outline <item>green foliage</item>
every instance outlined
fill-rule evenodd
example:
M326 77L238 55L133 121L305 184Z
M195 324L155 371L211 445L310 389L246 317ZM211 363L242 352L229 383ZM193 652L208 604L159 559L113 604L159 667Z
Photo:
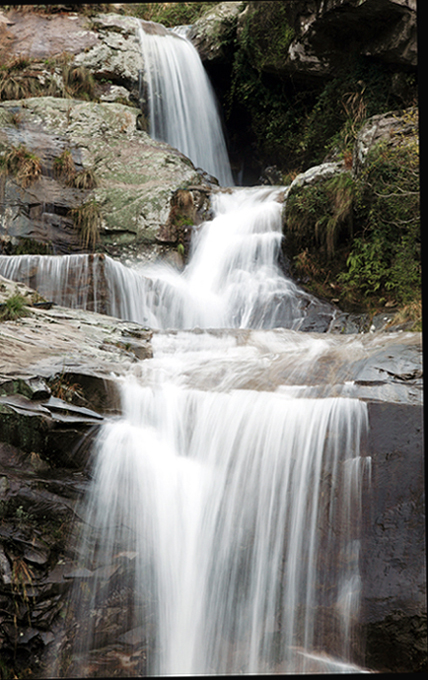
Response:
M292 78L275 75L287 70L288 49L294 36L291 24L292 7L286 2L249 2L241 23L239 35L231 38L233 54L229 88L224 97L226 114L230 126L236 119L237 135L242 137L241 144L251 143L260 165L276 164L284 174L297 167L301 170L324 161L327 155L344 159L350 167L353 143L359 130L368 117L410 104L417 88L409 82L407 104L393 92L390 68L352 50L344 51L342 62L337 65L335 76L302 88L296 87Z
M349 173L342 173L329 179L318 182L311 186L298 187L292 190L287 200L287 246L293 254L297 254L306 249L319 251L319 255L327 262L335 255L336 247L339 237L345 234L349 237L352 233L352 217L353 181Z
M90 199L77 208L71 210L71 215L76 228L79 232L82 246L94 250L99 240L100 232L102 221L100 209L97 203L94 199Z
M9 152L0 157L0 174L14 176L19 183L25 188L38 179L42 175L41 162L37 155L27 149L24 144L20 144L18 147L12 146Z
M262 3L258 2L249 3L249 10L239 38L240 49L244 51L251 66L259 72L266 70L274 71L281 67L294 36L294 29L288 25L286 2L267 1Z
M140 18L144 20L162 24L166 27L171 27L179 25L184 25L193 23L208 10L218 4L217 2L168 2L166 3L131 3L124 6L126 13Z
M398 304L405 304L419 298L421 294L421 253L419 195L419 151L417 141L414 137L409 140L398 136L394 143L382 141L370 151L361 174L356 182L355 215L357 233L347 260L347 270L341 274L340 281L349 295L357 295L362 293L367 297L393 298Z
M15 320L21 317L28 315L28 310L27 308L28 302L20 293L16 293L7 299L4 303L0 304L0 321L4 321Z

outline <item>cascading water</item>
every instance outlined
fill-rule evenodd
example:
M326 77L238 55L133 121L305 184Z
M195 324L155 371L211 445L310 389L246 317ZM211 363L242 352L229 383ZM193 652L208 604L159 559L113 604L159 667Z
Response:
M282 199L284 187L235 188L231 193L218 192L212 196L214 219L201 226L193 238L189 263L182 273L166 263L129 268L111 258L88 255L49 256L36 255L0 256L0 275L31 285L50 300L67 306L87 308L141 323L157 329L176 328L263 328L282 327L298 329L316 301L282 274L277 264L282 240ZM327 306L326 312L332 317L333 311Z
M196 50L190 41L184 36L168 30L158 24L142 21L138 24L144 62L151 136L155 139L167 142L184 153L196 165L217 178L222 186L233 186L233 180L219 114L213 89Z
M358 560L362 486L370 459L363 457L368 414L364 403L352 398L309 398L304 388L266 389L269 356L293 353L300 368L299 382L303 381L309 368L323 357L329 342L309 337L299 346L291 332L280 329L246 343L226 332L159 334L154 335L154 359L140 363L122 383L122 418L103 427L94 454L93 478L87 501L85 527L81 538L86 578L79 578L72 604L79 624L74 629L74 654L70 674L83 676L116 673L120 667L129 675L260 673L352 672L358 669L349 662L359 652L354 632L360 595Z
M359 572L359 524L362 488L367 484L370 460L363 454L368 419L365 403L345 396L320 395L311 389L311 372L335 350L336 338L298 333L314 300L283 275L277 264L281 240L281 213L285 187L255 187L213 194L214 219L195 230L189 262L182 273L164 264L130 268L103 256L21 256L0 258L0 274L29 283L53 300L71 306L83 306L154 327L154 358L134 364L127 377L120 379L123 416L102 426L93 452L91 485L85 502L80 561L69 611L69 645L53 674L84 677L101 675L353 672L361 659L357 631L361 584ZM164 123L180 136L166 139L226 185L232 184L214 103L194 65L188 41L180 37L148 35L140 27L146 67L158 81L148 79L152 135L164 138ZM201 132L188 125L192 112L205 121ZM174 121L178 106L171 96L185 99L184 115ZM166 62L174 61L181 76L171 80ZM164 108L157 114L154 100Z

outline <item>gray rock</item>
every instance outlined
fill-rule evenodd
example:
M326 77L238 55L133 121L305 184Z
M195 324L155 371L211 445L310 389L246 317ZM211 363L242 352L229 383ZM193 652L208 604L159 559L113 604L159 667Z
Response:
M4 102L0 104L0 152L6 153L12 145L24 144L42 159L42 177L24 189L12 177L7 177L0 198L0 235L4 242L8 239L31 239L49 246L53 252L63 253L83 249L69 211L92 197L99 206L101 217L101 246L119 249L124 246L133 246L135 251L154 245L156 234L168 218L171 197L178 188L187 185L197 186L203 184L202 176L185 156L165 143L154 142L145 131L137 129L137 119L140 115L139 109L115 103L99 103L49 97L39 97L17 102ZM69 188L53 176L53 160L67 147L71 150L76 170L93 168L97 181L97 188L90 190ZM21 118L18 128L9 125L11 110L18 110Z
M240 13L244 10L245 4L240 1L235 2L220 2L208 11L191 26L187 36L191 41L197 50L202 60L206 62L220 62L224 60L226 56L224 49L224 39L229 37L230 31L234 29L236 33L237 20Z
M358 176L363 166L368 153L377 144L382 141L393 146L404 141L418 143L419 136L418 123L418 110L413 107L403 112L393 111L383 114L376 115L370 118L364 125L359 132L354 146L352 171L354 176Z
M321 180L327 179L344 172L346 172L343 162L327 162L325 163L311 167L304 172L297 175L288 188L287 194L295 187L309 186Z

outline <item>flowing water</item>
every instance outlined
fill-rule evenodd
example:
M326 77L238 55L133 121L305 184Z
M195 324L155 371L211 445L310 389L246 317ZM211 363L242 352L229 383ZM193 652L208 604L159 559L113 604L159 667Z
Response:
M145 77L149 110L150 134L155 139L167 142L184 153L196 165L217 178L222 186L233 186L233 181L219 113L214 91L196 50L190 41L184 36L172 31L167 31L157 24L141 21L138 26L145 67Z
M173 328L270 328L279 326L298 329L314 307L332 320L335 312L329 305L324 305L298 287L292 280L284 276L278 265L282 236L282 203L285 187L236 188L229 193L212 194L212 205L215 215L213 220L204 224L194 233L189 263L183 271L164 263L127 267L107 256L79 255L56 256L34 255L0 256L0 274L33 287L48 299L58 304L100 311L158 329Z
M293 283L278 267L281 242L281 214L286 187L253 187L212 194L214 218L194 231L189 261L182 273L166 264L127 267L106 256L1 256L0 274L30 284L56 303L92 309L145 324L155 329L153 359L135 363L127 376L119 379L123 414L102 426L93 452L90 489L84 501L81 556L70 606L69 645L57 673L70 676L267 673L354 672L362 657L358 629L361 583L359 571L359 539L362 492L369 482L370 459L364 454L368 412L363 401L313 390L313 373L334 386L331 359L336 351L355 353L357 340L348 347L339 337L299 332L313 307L333 318L333 313ZM164 35L148 34L138 24L146 62L152 136L169 141L227 186L233 184L215 104L196 51L185 39L154 28Z
M280 330L249 344L226 332L157 333L154 337L154 359L139 363L122 384L123 417L104 426L98 439L82 544L85 548L86 589L79 580L75 606L80 616L72 675L88 676L104 669L106 651L110 654L110 673L126 656L128 673L162 675L285 672L352 672L357 640L354 635L361 586L358 567L361 485L367 478L369 459L363 456L367 419L366 405L355 398L308 398L304 387L283 386L274 390L263 389L272 355L292 351L300 367L300 382L308 368L324 354L329 342L307 336L303 345L293 339L293 331Z

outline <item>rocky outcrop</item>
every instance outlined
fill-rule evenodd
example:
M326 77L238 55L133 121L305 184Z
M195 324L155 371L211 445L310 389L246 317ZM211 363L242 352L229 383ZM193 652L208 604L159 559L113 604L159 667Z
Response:
M223 62L231 57L230 53L227 49L227 44L230 39L230 34L235 35L238 16L244 9L245 4L241 1L233 2L221 2L216 5L193 24L188 33L188 37L197 49L202 61L206 63L214 62Z
M352 169L354 176L358 175L370 150L378 143L382 141L392 148L404 142L408 142L418 146L419 142L419 119L417 107L412 107L403 112L393 111L371 117L362 127L357 136L353 153Z
M287 4L286 10L288 23L294 34L287 50L270 64L266 62L265 68L296 77L324 77L335 74L336 67L343 59L343 47L351 54L354 47L358 49L359 54L411 69L417 66L417 45L416 0L338 0L304 0ZM189 35L205 62L223 61L228 56L223 43L234 27L238 41L242 39L244 28L250 14L264 4L275 4L254 1L246 4L239 2L221 3L194 24Z
M168 218L171 196L180 187L205 185L202 176L185 156L166 144L153 141L145 131L138 129L139 109L115 103L100 103L50 97L36 97L23 100L0 103L0 149L4 157L13 149L19 149L21 145L41 161L41 175L24 187L12 173L6 174L1 181L0 208L0 231L3 243L16 247L29 239L46 248L48 252L61 253L82 250L82 238L75 226L79 209L89 201L96 209L99 225L99 247L115 254L121 254L125 245L133 252L156 254L155 237ZM77 177L86 171L94 188L76 188L55 170L63 152L70 152Z
M36 72L41 86L53 79L59 88L63 83L63 71L56 58L67 55L69 65L86 68L95 79L94 96L103 101L128 101L135 105L139 103L139 80L143 65L137 29L137 21L134 17L115 14L96 14L90 18L80 13L67 11L47 13L42 11L37 12L23 6L1 14L4 30L8 32L4 37L4 46L8 59L23 56L32 61L32 70Z

